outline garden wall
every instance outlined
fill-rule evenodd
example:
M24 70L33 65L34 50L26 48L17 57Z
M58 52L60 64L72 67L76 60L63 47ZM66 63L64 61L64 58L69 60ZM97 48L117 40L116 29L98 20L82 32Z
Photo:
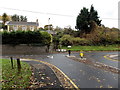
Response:
M15 46L7 45L2 45L2 55L36 55L43 54L47 52L47 46L34 46L28 45L30 46L26 45L19 45ZM0 44L0 46L1 46L1 45Z

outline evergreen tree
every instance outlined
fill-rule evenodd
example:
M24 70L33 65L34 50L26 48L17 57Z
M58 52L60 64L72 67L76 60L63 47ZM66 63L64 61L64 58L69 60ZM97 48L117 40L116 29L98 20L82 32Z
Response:
M16 14L11 17L12 21L20 21L27 22L27 17L25 16L20 15L22 16L20 16Z
M24 22L27 22L27 17L25 15L24 20Z
M3 24L2 22L2 27L3 29L7 29L7 26L5 25L8 20L9 22L9 18L7 14L5 13L3 13L2 18Z
M82 9L81 10L78 16L77 15L76 25L76 29L80 30L82 34L83 33L90 33L93 29L94 27L95 29L95 24L99 25L100 27L101 23L101 20L99 20L98 13L96 10L95 11L93 5L91 5L90 11L86 8L85 7Z
M16 14L11 17L12 21L20 21L19 18L20 17Z

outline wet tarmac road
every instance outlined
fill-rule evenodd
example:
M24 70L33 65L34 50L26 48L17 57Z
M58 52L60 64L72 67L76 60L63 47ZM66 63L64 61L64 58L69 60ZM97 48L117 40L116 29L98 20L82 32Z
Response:
M118 82L118 74L112 73L101 69L95 68L91 66L87 65L83 63L78 62L70 59L64 56L68 54L52 54L49 56L53 56L53 58L45 58L42 60L50 63L56 66L62 70L77 86L81 88L118 88L118 86L120 86ZM41 59L37 57L36 57L36 59ZM101 58L103 57L98 57Z
M87 59L87 60L91 60L96 62L100 62L110 66L117 67L118 69L118 63L120 63L120 61L118 61L119 57L119 56L116 58L114 58L118 60L115 61L104 58L104 56L109 55L115 54L118 55L118 52L117 51L111 52L106 52L108 51L104 52L99 52L101 51L97 52L84 52L85 56ZM79 57L79 53L77 53L73 54L77 57Z

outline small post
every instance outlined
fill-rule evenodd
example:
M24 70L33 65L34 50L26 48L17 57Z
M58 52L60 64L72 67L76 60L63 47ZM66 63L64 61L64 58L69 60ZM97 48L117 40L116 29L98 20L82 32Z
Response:
M71 55L71 50L68 50L69 56Z
M71 46L68 46L69 50L68 51L69 57L71 54L71 49L70 51Z
M11 57L10 56L11 62L12 69L14 69L13 64L13 58Z
M17 61L18 71L19 74L21 70L21 68L20 59L18 57Z

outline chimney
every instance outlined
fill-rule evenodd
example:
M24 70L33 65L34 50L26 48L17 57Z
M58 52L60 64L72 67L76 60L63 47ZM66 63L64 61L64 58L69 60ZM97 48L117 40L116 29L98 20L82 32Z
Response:
M39 23L37 18L36 21L37 28L38 30Z
M36 23L38 23L38 19L36 19Z

